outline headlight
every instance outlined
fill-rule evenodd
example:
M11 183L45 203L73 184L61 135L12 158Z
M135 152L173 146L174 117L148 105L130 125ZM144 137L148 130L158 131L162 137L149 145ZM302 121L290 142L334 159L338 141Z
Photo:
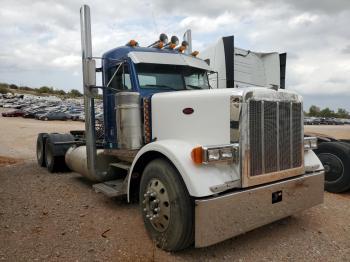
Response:
M304 137L304 149L306 150L310 150L317 149L317 138L315 137Z
M220 146L208 146L202 147L202 146L194 148L191 153L191 157L193 161L197 164L202 164L202 163L206 164L209 163L226 161L230 162L238 162L239 160L239 144L235 143L237 144L224 145Z
M207 161L210 162L215 161L219 161L220 159L220 149L208 149L207 152Z
M233 158L233 151L231 147L225 147L227 148L222 148L220 151L220 156L222 160L231 159Z

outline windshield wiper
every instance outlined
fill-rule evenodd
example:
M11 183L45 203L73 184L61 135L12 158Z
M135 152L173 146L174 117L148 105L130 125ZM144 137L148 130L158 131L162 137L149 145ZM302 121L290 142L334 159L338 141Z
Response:
M179 89L166 85L162 85L150 84L146 84L148 85L144 85L142 86L151 87L163 87L167 89L173 90L177 90L175 91L179 90Z

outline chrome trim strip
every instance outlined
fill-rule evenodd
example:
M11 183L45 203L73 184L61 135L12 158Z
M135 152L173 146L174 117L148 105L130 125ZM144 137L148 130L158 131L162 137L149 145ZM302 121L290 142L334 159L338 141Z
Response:
M277 148L277 171L280 171L280 158L279 145L280 141L279 136L280 136L279 131L279 102L277 102L276 105L277 106L276 113L276 120L277 136L277 146L276 144Z
M290 131L291 129L290 134L290 168L293 168L293 110L292 112L293 108L292 106L293 104L294 103L290 102Z
M265 141L264 136L265 138L264 129L264 101L261 101L261 137L262 141L261 145L262 157L261 155L262 163L262 174L266 173L265 172Z
M305 169L305 167L304 146L304 119L303 100L301 100L301 129L302 129L301 132L301 139L302 143L301 150L302 151L301 153L302 167L303 165Z

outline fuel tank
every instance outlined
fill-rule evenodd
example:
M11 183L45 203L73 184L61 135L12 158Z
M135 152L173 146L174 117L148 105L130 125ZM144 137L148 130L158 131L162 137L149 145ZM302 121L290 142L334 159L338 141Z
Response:
M88 168L87 161L86 146L81 146L77 147L73 146L73 147L69 148L65 155L65 161L68 167L73 171L78 173L92 181L102 181L111 180L115 175L111 172L109 164L116 161L114 157L103 154L103 149L98 149L97 151L95 171L91 173Z

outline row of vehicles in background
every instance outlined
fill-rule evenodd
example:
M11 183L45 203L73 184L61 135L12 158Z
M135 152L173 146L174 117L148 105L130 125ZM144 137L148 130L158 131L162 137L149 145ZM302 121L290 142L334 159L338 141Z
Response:
M350 119L343 119L337 118L331 117L333 118L317 117L304 117L304 125L339 125L350 124Z
M2 113L2 117L19 117L30 118L47 121L52 120L62 120L85 121L85 118L82 99L72 99L62 100L59 98L53 96L47 97L40 97L29 95L15 95L9 94L1 95L0 93L0 107L14 109ZM101 105L97 102L96 109L96 119L102 121L102 110Z

